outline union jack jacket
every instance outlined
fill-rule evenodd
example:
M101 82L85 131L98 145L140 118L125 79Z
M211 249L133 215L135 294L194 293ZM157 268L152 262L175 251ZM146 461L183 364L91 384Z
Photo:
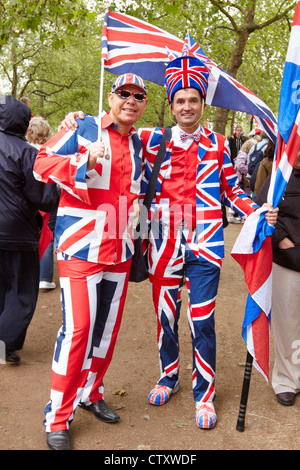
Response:
M90 116L86 116L84 120L77 119L79 127L74 131L67 131L61 130L40 149L34 168L35 178L43 182L55 182L62 188L57 217L55 233L55 244L58 251L70 256L92 262L109 265L125 261L131 257L134 250L132 230L134 215L134 201L138 196L140 190L141 172L142 144L134 127L128 135L120 135L115 125L108 114L104 113L102 117L102 139L106 147L105 155L93 170L87 170L88 152L88 147L90 143L97 141L100 118Z
M198 254L216 264L221 264L221 260L224 256L224 240L221 201L227 206L239 213L242 217L250 215L258 206L240 189L235 171L231 163L229 149L224 136L201 127L201 137L198 145L195 199L198 250ZM172 205L172 191L168 197L161 198L162 189L165 180L170 180L169 188L172 182L172 150L174 146L173 138L167 144L166 155L162 164L157 182L156 193L152 205L149 219L157 216L162 222L171 220L169 210ZM142 178L140 199L143 200L159 146L164 130L160 128L145 128L138 131L140 137L143 143L144 153L144 169ZM178 187L178 182L174 181L174 188Z

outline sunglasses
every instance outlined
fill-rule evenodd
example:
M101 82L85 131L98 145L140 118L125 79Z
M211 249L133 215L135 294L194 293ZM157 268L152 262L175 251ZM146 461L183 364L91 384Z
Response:
M146 99L146 94L142 93L137 93L131 92L127 90L121 89L119 89L113 92L118 95L121 99L126 99L133 95L135 101L142 102Z

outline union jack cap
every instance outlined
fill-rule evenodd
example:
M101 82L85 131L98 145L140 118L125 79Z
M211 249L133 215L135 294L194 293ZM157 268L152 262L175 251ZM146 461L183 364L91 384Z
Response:
M115 81L113 84L112 89L113 92L117 90L119 88L124 85L129 85L129 84L137 86L143 90L143 92L147 94L147 89L145 84L142 78L137 75L131 73L127 73L127 74L120 75Z
M165 75L165 82L169 104L171 103L176 92L177 91L184 88L196 88L200 93L204 100L206 99L209 71L203 62L198 59L199 58L188 56L182 56L171 61L166 68Z

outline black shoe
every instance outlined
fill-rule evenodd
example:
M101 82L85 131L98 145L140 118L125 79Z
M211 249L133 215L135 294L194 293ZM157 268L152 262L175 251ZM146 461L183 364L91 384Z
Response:
M47 435L47 443L50 449L53 450L71 450L71 443L68 430L59 430L61 431L52 432L48 432Z
M295 401L295 393L291 392L283 392L276 394L276 395L278 402L283 405L288 406L294 405Z
M6 362L17 364L21 361L20 356L14 351L10 351L6 349Z
M79 406L86 410L92 411L97 418L102 421L106 423L114 423L120 420L120 416L115 413L112 408L107 405L104 401L105 400L100 400L88 405L80 404Z

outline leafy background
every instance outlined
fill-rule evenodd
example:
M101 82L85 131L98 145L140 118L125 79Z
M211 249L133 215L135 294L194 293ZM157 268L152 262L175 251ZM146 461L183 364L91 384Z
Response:
M20 1L0 1L0 94L11 94L16 97L28 96L33 114L42 116L48 120L54 132L67 112L80 109L91 114L99 114L101 39L105 8L129 14L156 25L182 39L188 30L209 57L262 99L277 116L282 76L295 5L295 1L281 0L242 0L238 2L231 0L164 1L160 0L146 0L139 2L122 0L113 2L80 0L52 0ZM169 125L171 120L164 88L148 82L149 104L146 112L138 125ZM235 123L242 123L246 132L250 131L250 115L207 107L202 122L208 121L214 129L225 134L230 134ZM107 108L106 97L116 76L104 72L104 107Z

